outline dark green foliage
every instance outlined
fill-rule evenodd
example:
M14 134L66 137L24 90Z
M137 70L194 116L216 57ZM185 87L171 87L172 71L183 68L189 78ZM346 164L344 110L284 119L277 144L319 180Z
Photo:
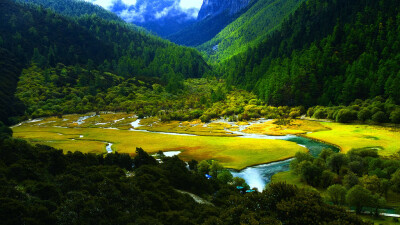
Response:
M372 114L368 108L364 108L358 112L357 116L358 120L363 121L363 122L369 120L367 119L371 119Z
M392 123L394 123L399 124L400 122L400 109L397 109L393 111L390 115L390 119Z
M371 206L373 201L373 197L370 191L366 189L359 185L356 185L348 191L346 195L346 199L347 203L351 206L354 206L356 210L356 213L361 213L363 207L367 206Z
M328 119L344 123L351 122L357 120L361 122L370 123L383 123L388 122L399 123L400 111L398 105L394 104L394 100L390 99L385 100L378 96L373 99L368 99L364 101L360 100L356 100L348 105L347 107L343 106L334 106L328 107L320 106L310 107L307 112L307 116L313 117L319 119Z
M357 112L353 110L345 109L339 110L336 116L336 120L337 122L346 123L353 121L357 119Z
M11 138L13 133L12 129L8 127L5 125L4 124L4 123L0 121L0 142L5 139Z
M142 148L137 148L136 151L136 155L133 161L133 163L135 168L138 168L144 165L156 165L157 163L157 162L153 157L148 155Z
M301 170L300 172L303 179L309 184L313 186L319 186L320 182L321 184L322 169L316 165L309 163L301 165Z
M266 102L273 105L312 105L347 104L356 99L363 99L372 98L379 95L392 99L399 105L399 89L394 86L400 81L398 56L399 52L399 3L394 0L370 1L345 1L313 0L303 4L274 32L259 45L243 53L233 57L221 66L220 71L226 78L229 84L233 84L254 91Z
M78 0L14 0L14 1L23 3L36 4L40 5L45 8L48 8L62 15L74 17L80 17L80 16L96 14L98 16L103 19L109 20L122 21L117 15L106 10L100 6L95 5L84 1Z
M399 169L394 173L392 174L391 178L391 182L393 185L394 190L398 192L400 192L400 169Z
M246 185L242 179L234 179L234 186L221 183L216 179L207 180L204 176L186 169L186 164L177 157L164 157L162 164L157 164L142 149L138 149L137 155L134 159L135 165L142 164L134 169L125 165L127 155L119 154L98 155L75 152L64 155L61 150L41 145L33 146L22 140L8 139L0 143L0 218L3 224L166 224L212 224L217 221L221 224L234 225L251 221L262 221L266 224L293 224L294 220L300 223L316 224L315 217L321 223L337 222L342 219L354 224L364 224L362 220L346 213L343 209L330 206L324 203L316 193L296 188L295 186L281 183L269 185L265 191L243 194L236 190L236 185ZM181 193L178 189L195 193L206 199L211 200L214 205L196 203L190 195Z
M387 122L388 117L384 112L380 111L376 112L376 113L372 115L372 121L379 123L382 123Z
M346 155L338 153L335 153L333 154L327 158L327 165L332 169L330 170L335 171L338 175L341 168L341 167L347 165L348 161Z
M21 72L21 65L16 57L9 51L5 49L0 47L0 109L0 121L9 125L15 123L10 117L17 116L23 114L24 107L22 103L14 96L17 86L17 82Z
M90 86L89 92L92 96L99 90L103 91L110 87L120 84L121 79L114 79L110 72L118 75L124 78L141 77L148 79L152 77L162 78L171 93L176 93L183 89L182 82L184 78L195 77L200 77L210 72L210 68L204 61L198 52L192 49L181 47L139 31L134 27L119 20L114 20L104 15L107 19L100 18L96 13L105 14L98 7L86 8L88 3L79 2L39 1L46 6L66 14L70 15L74 9L79 8L83 11L76 11L76 17L65 17L55 13L48 9L30 4L19 4L8 0L0 2L0 17L3 22L0 24L1 80L0 102L3 106L0 111L0 121L10 124L17 120L8 118L22 114L24 107L14 96L17 81L23 67L33 64L40 68L48 70L43 75L44 81L68 89L68 85ZM59 68L59 64L74 67L75 71L66 73ZM55 80L50 72L55 68L59 77ZM52 102L52 107L57 107L58 103ZM82 74L82 68L88 69ZM78 7L81 3L85 7ZM40 112L37 116L44 115ZM60 109L54 110L60 113ZM78 75L80 79L77 83Z
M353 149L348 152L348 155L351 157L355 156L366 157L378 158L378 151L375 149L365 148L367 149Z
M329 196L332 202L337 205L342 205L344 204L346 199L345 200L346 194L346 189L341 185L336 184L331 186L327 189L327 191Z
M233 56L246 51L248 47L253 47L260 43L280 25L304 0L258 0L256 1L250 1L249 5L244 9L242 14L234 21L228 25L210 40L198 47L199 50L206 53L210 62L223 62Z

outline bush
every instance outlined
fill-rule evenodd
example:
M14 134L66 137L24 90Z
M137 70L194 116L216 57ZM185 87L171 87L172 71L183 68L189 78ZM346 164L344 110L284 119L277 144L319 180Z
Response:
M388 119L386 114L384 112L380 111L376 112L372 117L372 121L379 123L382 123L387 122Z
M358 113L357 115L358 119L358 120L363 121L365 121L371 119L372 114L370 110L367 108L362 108Z
M331 186L327 189L328 196L329 194L330 201L334 203L336 205L342 205L345 203L346 193L347 192L345 188L345 187L341 186L343 185L336 184Z
M315 110L316 109L312 107L307 110L307 115L308 117L312 117L314 114Z
M346 123L353 121L357 119L357 112L353 110L346 109L342 109L337 113L336 118L336 120L337 122Z
M321 119L326 119L327 116L327 112L323 109L317 109L313 115L314 118Z
M390 119L392 123L394 123L399 124L400 122L400 109L397 109L393 111L390 115Z
M211 118L209 115L203 114L200 118L201 122L206 123L210 122Z

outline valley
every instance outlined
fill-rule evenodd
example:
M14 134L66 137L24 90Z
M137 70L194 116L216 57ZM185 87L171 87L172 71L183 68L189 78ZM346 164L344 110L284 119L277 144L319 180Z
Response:
M296 152L310 152L313 156L317 157L323 149L330 149L345 153L352 149L377 149L380 155L389 157L399 151L400 141L400 133L398 128L386 128L381 126L352 124L343 124L331 122L320 122L301 119L294 119L284 125L277 125L277 120L266 120L260 119L252 121L232 122L221 119L205 123L199 120L189 121L177 121L161 122L156 116L139 120L135 114L103 112L98 115L94 113L83 115L66 115L61 118L55 117L49 117L25 122L13 127L14 137L26 139L33 144L43 144L62 149L65 153L77 151L100 154L113 152L124 153L135 156L136 147L144 148L150 154L157 154L160 150L166 155L170 154L177 155L185 161L196 160L215 160L225 167L231 169L234 176L244 178L251 188L262 190L274 174L289 170L289 164Z
M400 224L400 6L397 0L141 0L136 1L62 0L1 0L0 5L0 169L0 220L2 224L95 225L99 224L176 225L254 225L341 224L345 225Z

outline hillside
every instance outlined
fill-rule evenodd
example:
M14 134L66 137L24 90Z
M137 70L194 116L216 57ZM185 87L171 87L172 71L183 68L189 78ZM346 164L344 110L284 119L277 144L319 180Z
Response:
M80 17L86 15L90 15L95 14L101 18L107 20L123 21L117 16L113 13L108 11L101 7L82 0L13 0L16 2L23 3L36 4L42 6L42 7L51 9L53 11L65 16L76 17Z
M165 37L175 43L187 46L197 46L202 44L210 40L223 29L228 25L234 21L241 15L246 12L249 8L255 1L248 2L240 7L239 6L233 7L239 2L235 0L235 4L231 2L230 4L226 3L225 5L218 5L218 8L208 7L207 8L207 4L203 4L196 22L184 28L173 34Z
M236 85L253 91L269 104L278 105L303 105L307 106L319 104L325 105L332 104L347 104L356 99L372 98L379 95L387 98L391 98L398 104L400 93L397 87L400 81L399 66L399 29L400 23L399 6L395 0L369 1L345 1L313 0L301 5L288 20L283 23L281 28L272 33L260 44L239 55L232 58L220 67L220 71L231 85Z
M231 57L232 56L244 51L250 46L254 46L263 40L274 30L279 26L286 17L298 7L304 0L257 0L259 1L254 1L250 8L239 17L219 32L216 36L199 46L198 47L199 50L206 53L210 62L221 62Z
M21 5L10 1L0 2L0 13L2 21L8 21L0 24L0 46L6 49L14 55L22 66L26 67L32 63L42 68L56 67L60 63L66 65L78 65L91 70L115 73L124 78L141 77L159 77L166 83L172 82L179 83L183 78L200 77L211 71L198 52L192 49L178 46L169 42L132 29L130 25L120 22L103 20L95 15L87 15L77 18L64 17L49 10L44 10L33 5ZM89 74L88 83L94 85L95 76ZM62 77L65 81L74 77ZM58 85L64 86L62 79Z
M13 97L17 87L17 82L21 72L21 66L17 58L10 52L3 48L0 48L0 106L0 121L8 125L14 124L16 122L9 118L15 115L23 114L24 109L23 104L20 104L20 102L17 98Z

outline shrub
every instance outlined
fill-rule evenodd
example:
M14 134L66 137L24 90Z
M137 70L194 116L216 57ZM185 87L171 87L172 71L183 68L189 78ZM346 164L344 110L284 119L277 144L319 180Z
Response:
M358 113L357 115L358 119L358 120L363 121L365 121L371 119L372 114L370 110L367 108L362 108Z
M327 190L328 195L330 199L330 201L337 205L343 205L345 202L346 192L347 192L345 188L341 185L337 184L330 186L329 187Z
M346 123L350 122L357 119L357 112L353 110L345 109L340 109L336 116L336 120L337 122Z
M386 114L384 112L380 111L376 112L372 117L372 120L375 122L382 123L387 122L388 119Z
M390 115L390 119L392 123L394 123L399 124L400 122L400 109L397 109L393 111Z
M313 116L314 118L321 119L326 119L327 115L327 112L323 109L318 109L314 112Z
M210 122L211 118L209 115L203 114L200 118L201 122L206 123Z
M308 117L312 117L314 114L315 110L316 109L312 107L307 110L307 115Z

